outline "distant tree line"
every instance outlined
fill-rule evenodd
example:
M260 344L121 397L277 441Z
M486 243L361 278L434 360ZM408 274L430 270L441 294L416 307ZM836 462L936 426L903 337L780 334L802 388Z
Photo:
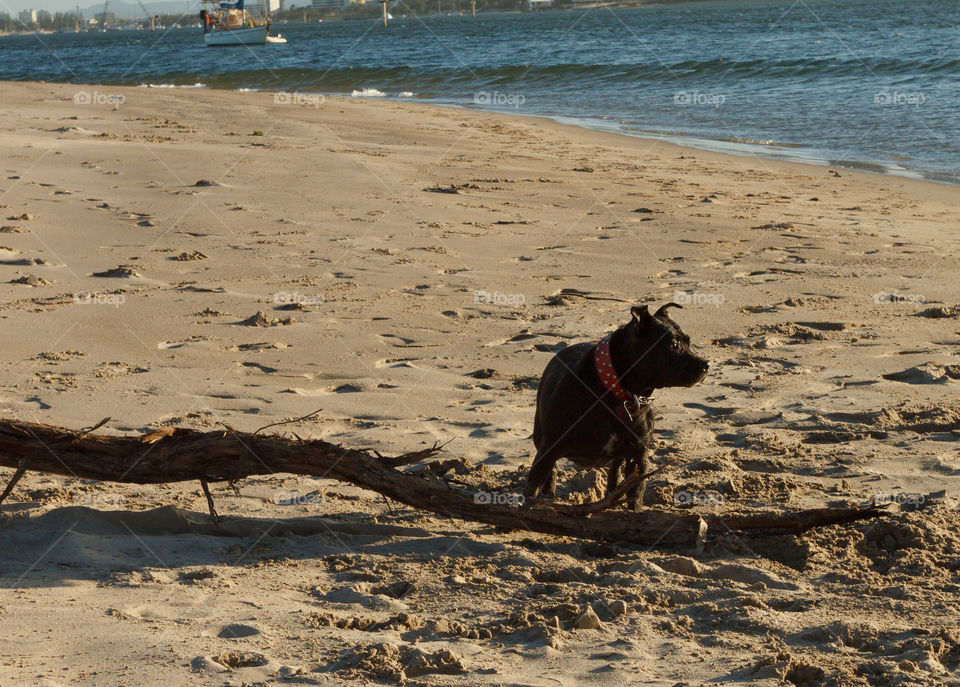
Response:
M327 8L317 9L307 6L298 6L275 13L274 17L281 20L314 22L319 19L342 18L355 18L367 16L378 16L381 12L380 2L376 0L368 0L364 5L356 4L346 9L338 10ZM472 10L471 0L389 0L388 9L393 16L443 14L469 14ZM476 12L528 11L527 0L476 0ZM569 5L569 0L555 0L558 7Z
M36 22L24 22L23 18L0 12L0 31L7 32L35 30L60 30L73 29L80 19L76 12L59 12L52 14L45 10L36 10Z
M0 12L0 32L49 31L71 31L78 27L82 29L97 28L104 17L101 12L91 17L97 21L92 26L89 22L90 17L84 17L74 12L58 12L54 14L44 10L36 10L36 21L26 21L27 17L15 16ZM183 14L168 14L158 15L155 23L158 27L181 26L190 26L198 23L198 15L194 11ZM146 28L150 27L150 19L146 17L132 20L128 19L119 19L115 13L109 11L106 16L106 26L138 24Z
M9 32L41 30L54 31L69 31L77 27L90 28L89 20L74 12L58 12L53 14L44 10L36 10L36 21L24 21L25 17L0 13L0 32ZM375 0L371 0L364 4L355 4L346 9L338 10L328 8L316 9L308 6L294 7L273 14L274 20L301 21L315 22L320 19L355 18L378 16L381 12L380 3ZM459 13L468 15L472 9L471 0L390 0L388 7L393 16ZM528 11L527 0L476 0L477 12ZM176 14L159 15L156 26L190 26L198 22L196 13L191 12L184 15ZM136 23L148 28L151 22L147 17L134 20L118 20L113 13L107 13L107 25ZM570 5L570 0L556 0L556 6L562 7ZM93 17L99 21L102 17L98 14Z

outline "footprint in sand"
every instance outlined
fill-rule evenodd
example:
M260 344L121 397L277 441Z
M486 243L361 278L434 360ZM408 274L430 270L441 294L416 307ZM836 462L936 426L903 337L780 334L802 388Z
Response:
M135 265L120 265L120 266L100 272L95 272L90 275L94 277L109 278L140 278L143 276L134 270Z
M263 655L255 652L243 651L236 651L230 650L211 657L210 660L229 670L234 670L240 668L245 668L266 666L271 662Z
M259 310L257 313L244 320L234 323L236 325L256 327L266 327L285 326L295 324L296 320L292 317L282 319L271 317Z
M310 308L303 303L299 302L295 302L291 303L287 303L277 306L273 309L280 311L290 311L311 312Z
M354 585L333 590L323 595L322 599L328 603L350 607L355 606L378 611L397 613L410 610L406 604L385 594L373 593L365 582Z
M45 259L41 258L18 258L20 259L0 260L0 265L13 266L50 266L49 262Z
M701 403L693 402L686 403L682 403L683 407L690 408L703 411L707 417L722 417L734 414L737 410L737 408L733 407L709 406Z
M148 620L162 620L192 618L197 619L209 616L212 612L205 603L187 604L178 604L176 608L167 608L159 605L145 604L127 608L121 612L132 618Z
M103 362L98 365L94 371L94 375L99 378L110 378L134 374L140 374L150 372L149 368L118 361L112 362Z
M944 365L933 362L928 362L899 372L882 375L884 379L912 384L943 384L953 380L960 380L960 365Z
M161 350L177 349L192 344L208 340L210 338L196 335L188 339L177 341L162 341L157 344L157 348Z
M20 284L33 287L43 286L53 284L54 282L35 275L25 275L9 281L10 284Z
M262 631L253 626L242 623L232 623L228 624L215 626L201 632L201 636L206 637L216 637L222 639L237 639L260 635Z
M374 362L374 368L382 368L386 367L395 368L400 368L405 367L410 368L414 367L411 362L418 360L418 358L388 358Z
M530 340L538 338L538 335L531 333L527 330L524 330L519 333L506 339L501 339L489 342L484 346L500 346L509 343L513 343Z
M934 319L955 318L960 317L960 305L955 305L951 307L941 306L929 308L918 313L917 316Z
M731 414L725 418L726 422L735 427L741 427L758 425L767 423L775 420L782 419L783 416L781 412L773 410L760 410L756 411L742 411Z
M266 366L255 362L245 361L238 364L244 367L254 368L268 374L275 373L279 369Z
M256 342L254 343L241 344L232 346L221 346L220 350L235 352L257 352L267 350L284 350L290 345L282 342Z
M326 387L314 389L292 388L284 389L279 393L288 393L300 396L311 397L321 396L333 393L339 394L348 393L358 393L364 391L363 387L359 385L350 383L346 383L335 387Z
M539 343L534 345L534 349L541 352L555 353L566 348L568 344L562 340L553 344L549 344Z
M187 252L183 252L175 256L172 256L168 259L176 261L191 261L204 260L209 259L207 255L197 250Z
M395 347L421 347L426 345L416 343L416 340L406 338L401 336L390 334L379 334L378 336L382 341Z

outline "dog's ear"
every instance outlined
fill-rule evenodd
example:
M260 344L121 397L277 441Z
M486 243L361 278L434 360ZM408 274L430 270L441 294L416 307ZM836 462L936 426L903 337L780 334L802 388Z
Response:
M639 330L645 330L652 322L652 317L646 304L641 306L635 306L631 308L631 314L635 324Z
M669 314L667 312L669 308L674 307L682 309L684 307L677 303L671 302L665 304L658 309L655 314L655 317L665 317L669 318Z

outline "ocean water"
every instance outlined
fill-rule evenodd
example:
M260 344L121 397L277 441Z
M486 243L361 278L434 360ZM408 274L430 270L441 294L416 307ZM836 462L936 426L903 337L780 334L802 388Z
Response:
M205 48L199 29L0 37L0 79L109 84L180 86L409 99L554 118L563 121L733 153L808 161L960 184L960 3L950 0L805 0L780 2L688 2L625 9L597 8L529 13L395 18L385 30L377 19L274 26L289 42L252 47Z

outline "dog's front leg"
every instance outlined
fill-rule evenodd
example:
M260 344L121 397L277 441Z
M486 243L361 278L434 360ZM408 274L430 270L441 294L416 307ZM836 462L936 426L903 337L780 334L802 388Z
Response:
M628 461L626 471L628 476L632 475L635 471L642 475L646 473L648 469L648 462L647 457L650 449L645 445L641 445L638 455ZM628 498L627 503L628 510L636 511L643 498L645 487L645 481L641 481L638 486L629 490L627 494Z
M619 474L624 462L624 458L615 458L608 467L606 490L604 496L608 496L614 492L619 482Z

